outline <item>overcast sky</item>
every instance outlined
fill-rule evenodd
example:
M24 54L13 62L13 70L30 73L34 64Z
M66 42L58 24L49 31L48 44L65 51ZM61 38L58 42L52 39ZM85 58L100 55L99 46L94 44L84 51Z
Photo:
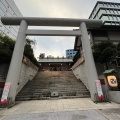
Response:
M87 19L92 11L97 1L97 0L14 0L19 9L23 15L23 16L32 17L43 17L62 18L78 18L80 19L85 18ZM47 55L45 56L52 55L56 57L59 56L65 56L65 50L68 49L73 49L74 47L74 45L75 37L68 37L50 36L52 37L46 36L42 37L44 36L37 37L33 36L34 37L30 37L34 40L34 38L37 42L36 48L34 50L35 56L38 57L40 53L44 53ZM49 27L41 27L38 29L68 29L72 30L74 28L67 28ZM120 2L120 0L98 0L100 1L105 1Z

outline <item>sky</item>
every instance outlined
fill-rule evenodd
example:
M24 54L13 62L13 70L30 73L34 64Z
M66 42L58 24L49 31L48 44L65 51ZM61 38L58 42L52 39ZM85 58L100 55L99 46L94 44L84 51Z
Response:
M97 1L97 0L14 0L14 1L18 7L24 17L38 17L57 18L71 18L84 19L88 19L88 18L94 7ZM55 36L28 36L29 38L34 40L36 41L36 45L34 48L34 53L36 58L38 57L40 53L45 53L45 56L51 55L55 57L60 56L58 57L66 56L65 51L67 49L74 49L74 47L75 37ZM29 29L47 29L64 30L69 29L67 30L78 29L76 28L70 27L72 28L64 27L65 28L61 27L29 27ZM119 4L120 0L98 0L100 1L118 2Z

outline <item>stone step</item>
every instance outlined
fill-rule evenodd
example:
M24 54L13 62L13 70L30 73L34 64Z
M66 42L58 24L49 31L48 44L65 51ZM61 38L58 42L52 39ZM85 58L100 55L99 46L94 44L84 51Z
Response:
M60 89L62 90L58 89L60 90L56 89L48 89L44 90L23 90L19 93L26 92L46 92L50 91L48 92L52 91L56 92L54 91L61 92L67 92L65 91L70 92L68 91L73 92L80 92L89 91L86 89L81 89L77 90L69 89L68 90Z
M32 93L27 92L26 93L22 93L16 96L27 96L31 95L29 96L33 95L32 96L36 95L40 96L38 95L47 95L48 96L49 95L50 97L51 93L52 92L40 92L42 93L38 92L39 93L35 92L36 93L30 92ZM85 95L88 94L86 95L90 95L89 91L85 91L87 92L59 92L57 93L61 96L62 94L62 96L66 94L69 95L71 94L74 95L72 94L77 95L81 94Z
M62 91L83 91L81 92L85 91L89 91L86 89L74 89L76 90L72 89L53 89L49 88L51 89L31 89L23 90L20 92L18 93L25 92L39 92L43 91L41 92L45 91L43 92L51 91L55 91L59 92Z
M65 85L63 86L58 85L60 86L54 86L48 85L50 86L43 86L45 87L41 86L43 87L39 86L34 86L30 87L32 86L26 87L24 88L28 88L35 89L33 88L38 89L50 89L48 88L55 89L55 88L58 89L62 89L67 88L65 89L69 88L73 88L74 90L74 88L78 89L76 88L81 89L86 89L86 87L82 86L68 86L66 87Z
M51 93L54 92L58 92L59 96L60 97L55 98L56 99L69 98L86 97L90 97L90 93L89 92L84 85L80 80L76 79L72 72L73 71L58 71L52 72L48 71L46 72L39 72L34 79L34 80L28 82L24 87L18 94L16 98L17 101L36 100L53 99L54 99L53 96L51 99Z
M53 87L50 86L46 87L26 87L22 89L25 90L42 90L55 89L62 90L60 89L64 90L68 90L71 89L69 90L73 89L75 90L82 89L80 90L85 89L86 89L86 88L82 86L76 87L68 87L70 86L64 87L59 87L61 86L57 87Z
M44 100L57 99L66 99L79 98L90 98L90 96L88 95L82 95L78 96L67 96L53 97L45 97L31 98L16 98L16 101L23 101L36 100Z
M90 96L88 95L82 95L78 96L67 96L53 97L38 97L34 98L36 97L31 98L33 97L29 98L30 97L26 98L28 97L24 98L16 98L16 101L23 101L36 100L43 100L56 99L66 99L79 98L90 98Z

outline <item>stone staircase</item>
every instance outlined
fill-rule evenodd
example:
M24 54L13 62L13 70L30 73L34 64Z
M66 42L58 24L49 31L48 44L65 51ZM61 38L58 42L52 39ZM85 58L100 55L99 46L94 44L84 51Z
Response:
M33 80L29 81L18 94L16 98L16 101L34 100L52 99L56 98L60 99L58 98L79 98L90 97L90 93L89 92L84 85L80 80L77 80L72 71L40 71ZM54 96L57 92L58 94L59 95L55 97L51 96L51 94L52 92Z

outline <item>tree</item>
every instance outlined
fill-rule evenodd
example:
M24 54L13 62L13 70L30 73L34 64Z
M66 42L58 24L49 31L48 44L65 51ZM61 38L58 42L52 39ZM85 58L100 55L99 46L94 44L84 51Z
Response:
M1 36L0 34L0 63L9 63L10 62L14 47L15 43L15 41L14 41L10 38L6 36Z
M15 41L10 38L9 37L0 35L0 64L5 63L10 63L11 59L15 44ZM26 43L24 51L24 55L30 59L32 63L33 62L36 66L40 66L39 65L35 57L34 56L33 50L31 46L32 42L33 44L32 40L28 39L26 39Z
M110 41L105 41L98 43L94 44L92 48L93 50L93 54L95 62L104 63L106 64L106 68L108 69L108 64L112 58L116 57L118 54L118 50L116 45L115 45ZM119 48L120 50L120 47L118 47Z

